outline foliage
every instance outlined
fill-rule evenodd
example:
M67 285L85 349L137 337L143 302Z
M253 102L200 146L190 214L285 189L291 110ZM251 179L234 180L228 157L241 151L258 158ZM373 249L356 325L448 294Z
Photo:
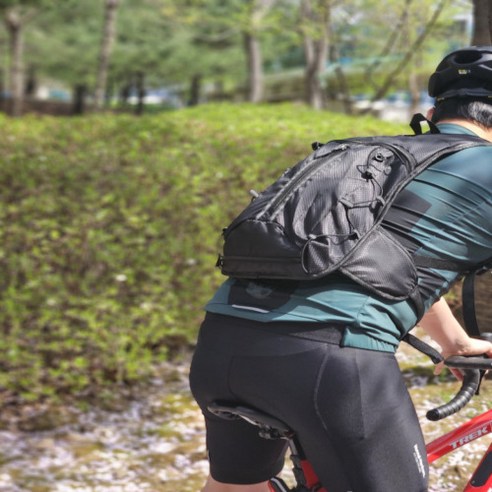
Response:
M270 73L283 73L289 84L289 74L283 71L293 67L301 69L304 63L299 16L299 0L276 0L259 25L252 25L251 1L232 0L227 2L220 0L122 0L117 14L117 36L110 68L110 80L115 88L121 89L128 85L137 72L144 74L148 87L178 85L182 93L193 78L200 76L204 83L235 87L236 95L240 95L247 77L246 60L241 33L254 28L261 42L265 70ZM331 27L330 60L342 62L352 94L371 93L405 51L430 18L435 6L435 0L423 0L379 2L372 0L352 0L348 2L334 2ZM0 0L0 8L4 2L43 5L26 30L26 66L35 67L40 80L55 80L72 86L76 84L94 86L103 17L103 2L96 0L54 2L50 0ZM408 71L417 72L423 81L430 69L446 50L469 43L469 34L458 30L456 15L471 11L471 4L448 3L435 29ZM407 89L408 82L406 73L394 82L397 89ZM328 85L337 86L337 78L329 75ZM368 64L378 65L370 74ZM407 19L405 27L399 25L403 18Z
M50 3L50 0L0 0L0 10L4 10L10 8L23 8L36 7L46 5Z
M112 381L123 383L145 376L155 362L164 359L175 346L193 340L202 315L202 307L222 278L213 266L221 245L220 231L249 200L247 189L262 187L309 151L311 141L361 134L393 133L400 128L369 118L354 118L328 113L316 113L302 106L213 105L137 118L121 115L93 115L82 118L63 119L26 117L18 121L0 117L2 166L0 178L0 353L0 388L14 391L28 398L86 391Z
M103 18L103 3L99 0L88 0L81 2L74 0L65 0L54 8L47 8L40 12L26 33L26 65L34 68L38 77L67 84L71 87L84 84L93 85L95 81Z

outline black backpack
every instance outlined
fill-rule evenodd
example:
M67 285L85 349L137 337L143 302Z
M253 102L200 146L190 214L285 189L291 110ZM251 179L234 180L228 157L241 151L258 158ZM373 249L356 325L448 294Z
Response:
M395 301L411 298L415 303L420 314L423 310L417 286L418 280L416 265L449 267L450 262L426 258L420 259L411 256L403 246L382 228L380 224L399 191L413 178L441 158L467 148L488 144L484 139L468 135L440 134L432 124L433 133L401 136L353 138L313 144L313 152L295 166L286 170L281 177L256 197L223 232L224 242L223 252L217 263L223 274L238 278L259 279L310 280L340 272L383 298ZM412 120L412 128L417 131L422 117ZM463 266L451 262L453 269L466 270Z

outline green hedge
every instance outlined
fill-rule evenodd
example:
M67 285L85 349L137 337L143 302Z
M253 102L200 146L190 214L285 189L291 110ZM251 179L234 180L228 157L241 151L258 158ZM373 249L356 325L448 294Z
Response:
M15 120L0 116L1 133L0 218L0 394L19 394L24 400L78 393L113 382L128 382L145 376L156 362L166 357L171 346L193 340L202 315L202 307L222 278L214 268L222 228L249 200L248 189L264 187L270 180L309 151L311 141L363 134L406 132L404 127L386 124L371 118L354 118L311 110L303 106L213 105L138 118L127 115L93 115L81 118L55 118L31 116Z

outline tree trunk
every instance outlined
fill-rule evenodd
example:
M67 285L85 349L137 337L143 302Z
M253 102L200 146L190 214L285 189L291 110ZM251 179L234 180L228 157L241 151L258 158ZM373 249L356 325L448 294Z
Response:
M473 0L473 6L474 28L472 39L472 45L491 45L490 21L491 23L490 17L492 12L491 7L492 2L489 0Z
M345 74L342 68L339 65L336 69L336 74L339 86L339 89L342 99L345 114L353 114L353 109L349 87Z
M420 88L418 82L418 78L415 70L411 70L409 77L408 82L410 97L410 106L409 111L410 115L417 114L420 101Z
M135 114L142 115L144 111L145 106L144 102L146 93L145 88L145 77L143 72L138 72L136 75L137 102Z
M492 42L492 0L488 0L488 22L489 38Z
M110 105L112 100L113 100L114 94L114 88L115 84L113 79L108 79L108 81L106 85L105 96L105 105L108 106Z
M99 59L99 63L95 95L95 107L100 110L104 105L106 89L109 61L116 34L116 13L120 0L106 0L105 7L105 18Z
M263 82L262 59L260 44L258 39L255 34L249 33L244 33L244 40L248 66L248 102L257 103L261 101L263 97Z
M248 83L248 95L247 97L250 102L257 103L263 99L264 88L263 81L263 72L261 46L259 39L259 34L261 30L263 20L277 0L249 0L249 7L250 11L249 18L249 24L243 33L245 50L247 63Z
M128 102L131 94L132 84L133 83L129 82L125 84L124 84L121 89L119 95L119 101L120 105L122 108L126 108L128 106Z
M322 109L325 104L325 100L323 88L321 82L321 76L324 71L327 60L329 35L329 23L331 11L331 0L302 0L301 5L301 14L304 44L304 50L306 63L305 74L306 100L315 109Z
M84 84L79 84L74 87L73 98L73 107L72 111L74 115L82 115L85 111L85 99L87 92L87 86Z
M6 86L5 83L5 70L2 68L0 68L0 101L5 99Z
M23 50L22 27L22 18L15 9L11 9L6 12L5 21L9 36L10 62L10 76L9 78L11 98L10 113L13 116L20 116L22 112L24 90L23 71Z
M36 70L34 66L30 65L27 72L25 87L24 94L29 98L33 97L35 94L37 87L37 83Z
M409 117L417 113L420 100L420 90L417 73L422 64L422 56L420 50L415 53L413 60L414 61L409 63L409 68L407 69L408 77L408 86L410 97ZM413 31L409 16L406 16L403 21L402 29L403 37L401 41L402 52L408 44L410 44L413 37ZM425 17L426 13L422 12L418 12L417 17L419 25L425 25L426 21Z
M188 104L190 106L194 106L199 104L200 100L201 87L202 79L202 74L198 73L193 76L191 81L189 97Z

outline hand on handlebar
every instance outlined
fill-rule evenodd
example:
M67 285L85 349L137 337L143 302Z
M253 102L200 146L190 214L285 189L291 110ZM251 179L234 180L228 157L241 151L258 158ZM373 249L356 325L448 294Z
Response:
M463 379L463 373L458 369L453 368L449 368L450 372L460 381L464 380ZM437 364L434 369L434 375L439 375L446 366L444 361Z
M478 355L485 355L492 358L492 344L484 340L475 339L470 337L453 314L449 306L444 298L441 298L434 303L420 321L420 325L424 330L441 348L443 357L445 358L455 355L463 356ZM459 378L457 379L462 379L461 371L456 370L452 370L453 374ZM443 364L439 364L436 369L436 375L442 371Z
M429 420L435 421L440 420L459 411L470 401L475 394L478 394L483 376L487 371L492 369L492 359L487 355L482 354L478 355L474 354L477 348L481 347L489 349L483 344L472 342L474 348L470 347L470 351L465 355L451 355L445 359L444 363L458 379L462 381L461 387L454 397L448 402L436 408L429 410L426 415Z
M458 348L454 350L443 350L442 355L446 359L453 355L466 356L485 356L492 359L492 343L485 340L472 338L468 338L466 345L462 345ZM450 367L449 369L458 380L463 380L463 372L459 369ZM436 365L434 372L435 375L439 375L446 364L442 362Z
M447 417L457 412L465 406L479 390L482 378L486 371L492 370L492 344L484 340L471 339L461 328L454 331L460 335L456 337L441 337L444 346L452 349L447 351L443 349L443 354L447 358L442 362L442 356L432 347L425 342L408 335L405 340L418 350L430 357L433 362L437 363L436 374L440 372L445 364L462 382L460 388L450 401L428 411L426 415L429 420L436 421Z

